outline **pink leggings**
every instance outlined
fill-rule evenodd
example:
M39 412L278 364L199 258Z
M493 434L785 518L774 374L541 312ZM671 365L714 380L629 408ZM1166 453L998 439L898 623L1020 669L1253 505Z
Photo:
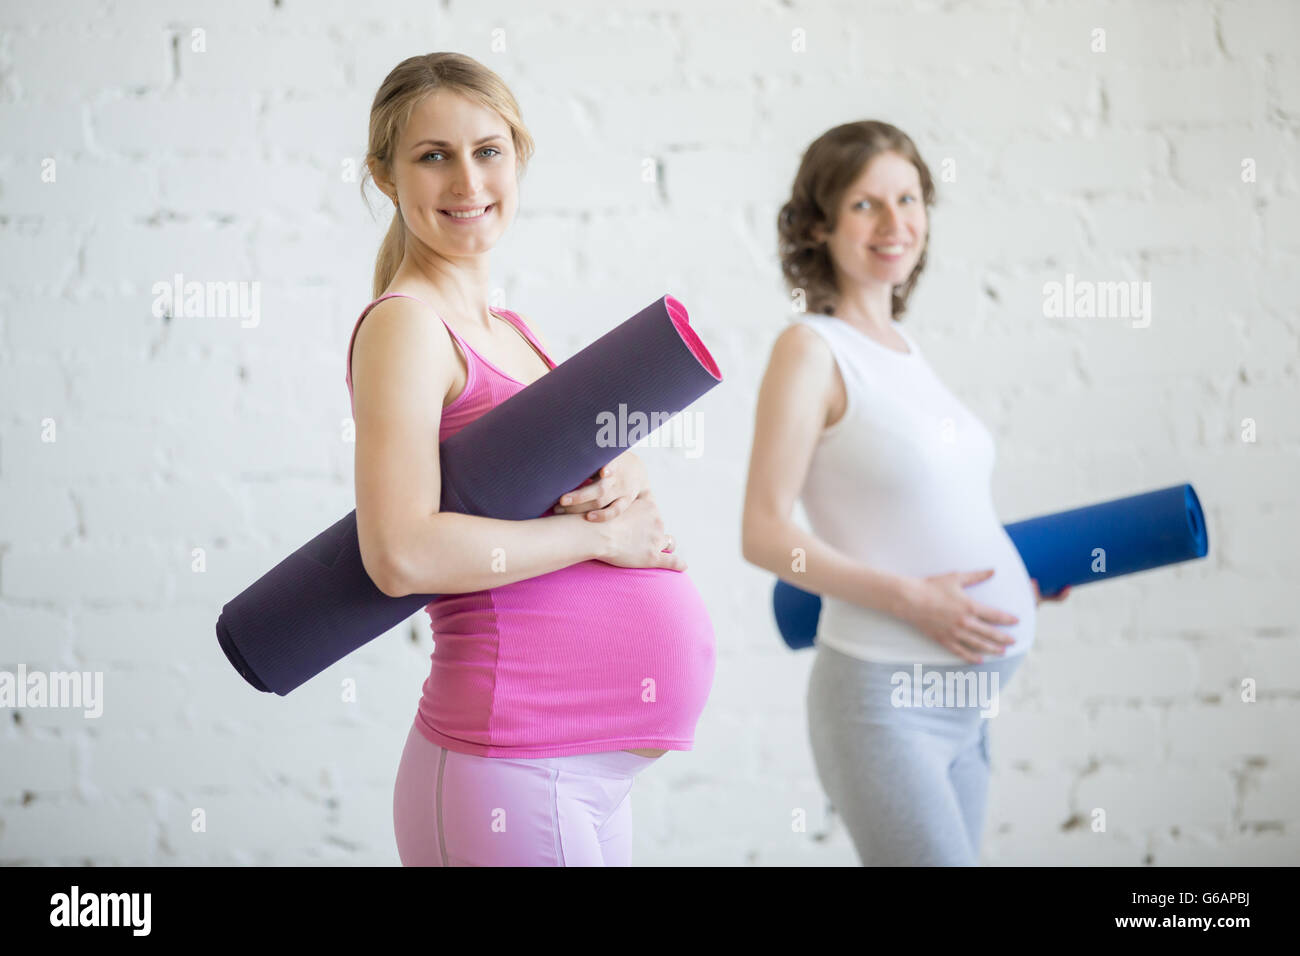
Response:
M399 857L404 866L630 866L632 840L631 791L635 775L658 760L620 750L570 756L525 759L486 757L450 751L430 741L413 725L409 732L397 774L393 802L394 826Z

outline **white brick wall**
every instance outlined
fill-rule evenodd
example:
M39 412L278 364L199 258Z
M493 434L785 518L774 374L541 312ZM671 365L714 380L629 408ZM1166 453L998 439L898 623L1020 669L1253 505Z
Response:
M774 218L806 144L834 123L880 117L912 134L935 173L951 158L958 175L939 184L931 260L908 323L943 376L998 435L995 498L1004 521L1187 480L1198 486L1211 528L1210 559L1093 588L1041 609L1039 642L1008 692L993 732L994 769L984 852L985 863L1167 865L1300 863L1300 765L1294 745L1299 689L1300 281L1300 14L1289 0L1110 3L974 0L950 11L933 2L800 1L769 8L746 0L431 4L427 0L178 2L8 0L0 11L0 668L102 671L105 715L42 708L0 712L0 863L398 863L391 828L391 785L431 652L423 613L285 698L253 693L229 668L212 631L223 602L354 505L343 356L387 221L384 203L372 218L340 170L363 154L369 102L387 70L410 54L452 48L480 58L510 82L538 144L516 222L494 261L493 283L567 356L621 315L669 291L684 301L727 377L706 399L708 453L690 464L672 451L646 453L655 489L715 620L719 670L693 753L670 755L636 785L636 863L826 865L857 861L841 822L823 843L825 801L810 758L803 701L812 654L785 652L768 612L771 576L741 561L739 525L756 390L773 339L788 317L776 259ZM262 283L262 322L152 316L150 286L174 275ZM1153 323L1042 317L1042 284L1075 278L1152 283ZM793 808L807 809L810 833L791 833ZM661 181L640 181L643 158L657 160ZM342 680L357 681L359 701L339 703ZM191 549L205 549L206 573L191 572ZM57 442L41 442L43 419L57 423ZM1256 182L1241 182L1242 159L1255 160ZM1241 441L1245 417L1256 420L1257 442ZM202 807L208 831L193 833L190 814ZM1093 809L1106 810L1106 832L1092 832Z

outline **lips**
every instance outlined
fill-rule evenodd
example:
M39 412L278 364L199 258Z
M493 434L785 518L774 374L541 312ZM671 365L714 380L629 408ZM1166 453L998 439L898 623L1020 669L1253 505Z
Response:
M439 209L440 213L456 221L475 221L483 218L495 207L495 203L477 207L466 207L450 209Z
M890 244L886 245L869 246L869 249L874 256L886 262L893 264L902 262L905 256L905 251L908 247L901 244Z

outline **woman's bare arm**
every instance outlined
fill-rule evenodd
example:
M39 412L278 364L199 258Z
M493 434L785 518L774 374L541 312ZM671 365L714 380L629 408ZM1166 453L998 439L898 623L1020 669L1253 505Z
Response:
M784 330L776 341L760 389L743 515L742 548L744 559L801 588L900 616L910 603L915 579L866 566L798 526L791 517L831 404L833 382L838 373L831 349L815 331L797 323ZM793 570L796 549L802 549L802 571Z
M363 564L376 586L387 595L465 593L509 584L605 555L606 538L600 522L586 521L581 514L562 514L516 522L440 511L441 485L438 436L443 402L457 369L456 348L440 322L433 321L425 306L398 296L375 305L358 330L352 353L353 392L356 423L355 475L358 535Z

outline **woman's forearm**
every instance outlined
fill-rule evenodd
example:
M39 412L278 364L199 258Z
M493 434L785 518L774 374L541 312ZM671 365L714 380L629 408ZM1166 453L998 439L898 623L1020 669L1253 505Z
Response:
M503 520L450 512L435 512L409 530L399 555L392 556L389 594L396 596L411 594L449 594L485 590L545 574L588 560L600 558L604 552L604 531L599 524L585 520L583 514L561 514L520 521Z
M774 574L782 580L810 592L834 597L905 619L911 608L915 578L878 569L864 564L836 549L791 521L775 519L746 534L743 547L745 560Z
M389 593L394 595L467 593L501 586L555 571L585 561L603 557L606 533L599 522L591 522L584 513L551 515L525 521L509 521L439 511L409 530L398 554L390 557ZM629 449L614 459L624 469L632 486L642 492L649 482L645 463Z

